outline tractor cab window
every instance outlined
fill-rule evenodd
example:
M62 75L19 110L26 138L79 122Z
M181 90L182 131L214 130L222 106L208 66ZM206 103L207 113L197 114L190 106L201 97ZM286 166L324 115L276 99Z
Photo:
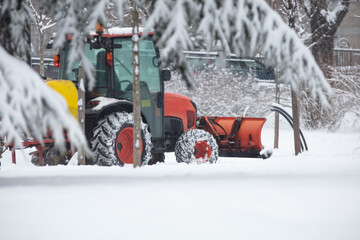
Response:
M86 47L86 54L89 60L93 65L95 70L95 77L96 81L95 86L92 92L92 96L90 97L104 96L108 96L108 88L106 78L106 53L105 49L102 48L98 49L91 49L90 51L89 44L87 44Z
M90 49L90 45L88 42L85 47L85 52L87 57L90 62L94 66L95 72L95 77L96 81L93 93L93 97L102 96L108 96L107 84L105 76L105 63L106 53L104 48L96 49ZM79 61L75 61L72 66L69 73L67 73L67 59L69 51L69 44L67 44L60 54L65 57L61 57L60 61L60 70L59 74L60 79L67 79L73 81L74 83L78 83Z
M131 38L114 38L114 45L118 45L121 44L121 48L115 48L113 56L114 62L115 91L123 91L127 92L131 90L132 91L133 72L132 63L132 43ZM140 78L141 90L149 91L151 93L158 93L161 89L159 73L158 66L157 57L153 41L149 39L144 39L139 42L140 58L139 63L140 61Z

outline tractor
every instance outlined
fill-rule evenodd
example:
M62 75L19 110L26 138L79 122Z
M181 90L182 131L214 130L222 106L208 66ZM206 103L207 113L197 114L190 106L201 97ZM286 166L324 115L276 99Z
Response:
M261 130L266 118L241 118L197 116L197 106L191 99L185 96L173 93L164 93L164 82L170 80L171 74L169 70L159 68L159 51L150 33L139 42L141 105L141 164L151 164L164 161L165 157L164 153L174 151L178 162L206 162L215 163L219 156L268 157L268 153L263 153L263 148L261 144ZM133 151L132 78L132 34L130 28L115 28L106 30L101 34L93 34L87 40L85 52L95 69L96 85L91 91L86 90L85 133L94 156L86 159L86 164L95 164L106 166L129 164L133 163ZM77 118L77 95L79 63L75 62L68 71L67 59L69 55L71 36L68 42L54 58L54 65L59 67L59 78L64 80L48 80L46 83L65 97L68 103L70 112ZM57 151L50 147L44 152L45 164L50 164L51 159L45 159L48 155L53 159ZM57 164L66 161L65 156L58 156ZM35 164L39 161L39 154L32 156Z

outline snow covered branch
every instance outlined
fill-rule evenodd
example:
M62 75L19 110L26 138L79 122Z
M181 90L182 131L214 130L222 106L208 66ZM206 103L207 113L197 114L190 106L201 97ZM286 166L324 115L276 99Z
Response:
M30 62L31 57L29 45L30 41L30 24L33 19L31 11L26 1L21 1L3 0L0 5L0 44L9 52L15 56L25 61Z
M9 55L0 45L0 136L6 136L5 140L7 144L14 143L19 148L22 144L23 136L33 137L40 141L48 134L47 130L50 130L55 141L56 146L60 149L64 149L64 130L68 130L68 135L73 145L77 148L81 148L86 146L86 140L75 118L71 116L67 109L67 105L62 97L45 85L39 75L34 71L25 63Z
M29 5L34 15L35 19L36 25L40 33L42 34L47 30L55 26L56 24L56 22L52 22L52 20L45 12L41 10L37 10L33 4L31 0L29 1Z
M147 23L146 28L155 30L158 45L163 51L162 60L163 64L168 64L174 60L178 60L178 66L188 85L192 86L192 80L190 72L181 51L191 49L193 45L186 30L191 25L195 31L204 35L208 45L218 39L227 53L232 52L243 55L252 55L259 51L269 60L280 69L283 83L291 84L294 90L302 86L307 87L311 92L311 96L319 99L323 105L329 107L328 98L331 94L331 89L318 65L309 50L289 27L281 20L280 16L275 13L261 0L206 0L182 0L178 1L168 0L158 0L155 4L153 14Z

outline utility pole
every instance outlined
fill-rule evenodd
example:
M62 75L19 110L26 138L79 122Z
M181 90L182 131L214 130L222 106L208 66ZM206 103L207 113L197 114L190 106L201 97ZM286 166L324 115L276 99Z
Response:
M133 167L135 168L141 166L141 107L140 103L141 99L140 90L140 79L139 56L139 14L136 3L132 2L132 9L131 9L133 34L132 41L132 47L133 79Z

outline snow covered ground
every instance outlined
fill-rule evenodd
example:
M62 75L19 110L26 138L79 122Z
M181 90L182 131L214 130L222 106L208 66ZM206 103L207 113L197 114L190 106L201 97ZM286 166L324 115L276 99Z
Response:
M280 149L275 151L269 160L230 158L220 158L217 164L189 165L176 163L173 154L166 154L166 163L134 169L130 166L124 167L75 166L35 167L30 164L28 158L18 153L18 165L12 165L9 152L4 155L0 172L0 240L17 239L118 239L180 239L273 239L310 240L314 239L339 240L360 240L360 148L360 132L350 133L305 132L310 151L298 157L293 156L293 143L291 130L282 129L280 136ZM265 127L263 131L263 143L269 146L273 145L273 129Z

